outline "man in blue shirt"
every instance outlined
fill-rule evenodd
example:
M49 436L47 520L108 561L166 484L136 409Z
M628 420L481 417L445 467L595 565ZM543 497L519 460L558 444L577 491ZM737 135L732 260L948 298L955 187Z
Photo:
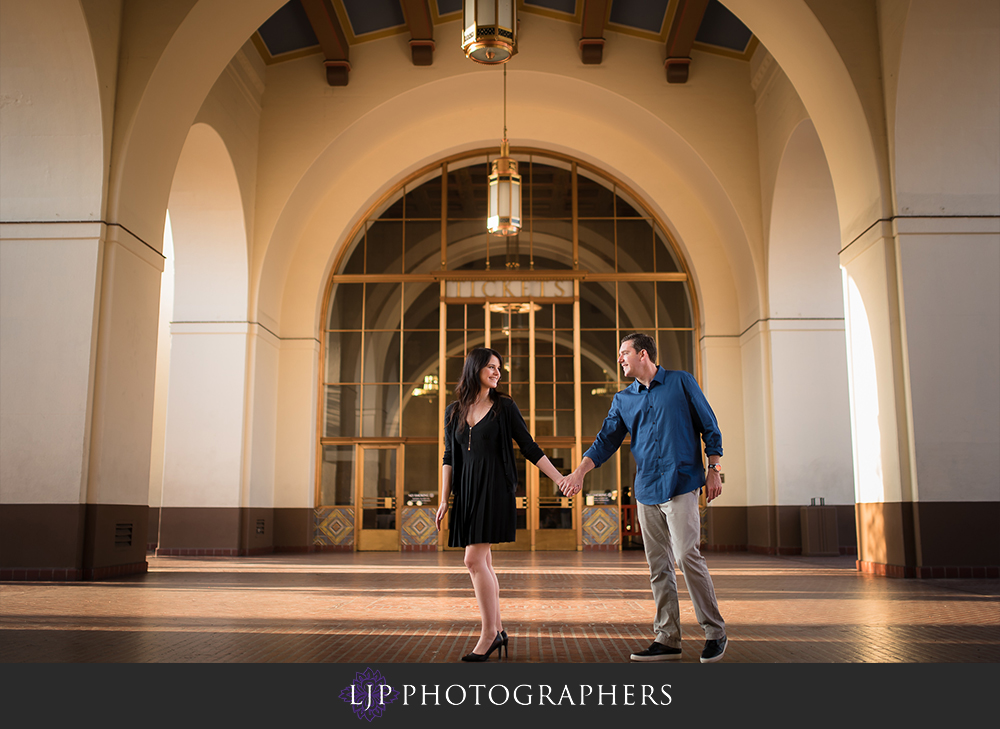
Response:
M616 394L602 428L575 471L558 483L564 495L571 496L581 491L585 474L608 460L620 447L627 433L631 436L631 451L637 466L634 491L656 609L654 624L655 640L649 648L631 654L633 661L656 661L680 659L682 652L675 560L683 572L699 623L708 638L700 659L704 664L721 660L727 647L726 627L718 608L713 583L700 549L699 490L705 485L708 502L721 495L721 434L715 415L692 374L682 371L668 371L656 364L656 344L650 336L635 332L623 338L617 359L625 377L635 378L633 384ZM709 464L706 478L700 453L702 439Z

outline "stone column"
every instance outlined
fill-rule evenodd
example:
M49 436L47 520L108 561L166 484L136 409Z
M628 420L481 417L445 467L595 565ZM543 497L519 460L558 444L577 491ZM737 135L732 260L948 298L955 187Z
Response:
M0 572L4 579L89 579L146 571L147 498L156 347L156 328L162 255L120 227L97 222L51 223L9 223L0 225L0 244L3 341L0 370L3 382L0 433Z

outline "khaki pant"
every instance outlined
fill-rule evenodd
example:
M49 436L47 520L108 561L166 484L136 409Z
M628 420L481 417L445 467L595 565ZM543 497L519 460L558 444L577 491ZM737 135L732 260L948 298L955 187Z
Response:
M700 524L698 492L694 491L673 497L670 501L657 505L638 504L638 514L656 609L653 626L656 642L675 648L681 647L681 632L675 564L682 570L688 590L693 602L696 616L708 639L717 640L725 636L725 624L719 611L712 580L705 560L700 551Z

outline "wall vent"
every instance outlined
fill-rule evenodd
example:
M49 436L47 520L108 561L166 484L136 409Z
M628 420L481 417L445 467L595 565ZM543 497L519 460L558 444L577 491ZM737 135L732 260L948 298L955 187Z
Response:
M265 534L265 519L258 519L256 522L256 534L261 535Z
M114 541L115 547L132 547L133 529L133 523L118 523L115 527L115 534Z

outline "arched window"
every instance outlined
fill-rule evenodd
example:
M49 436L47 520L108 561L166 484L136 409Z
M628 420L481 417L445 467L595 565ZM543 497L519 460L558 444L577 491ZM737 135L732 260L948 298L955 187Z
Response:
M396 492L391 484L370 484L385 510L389 497L421 507L424 494L437 491L442 410L451 397L468 349L489 345L505 356L505 375L501 385L515 398L538 442L566 469L598 432L614 392L625 386L615 360L622 335L644 330L656 338L661 365L698 374L694 338L694 304L685 267L665 229L634 193L607 175L579 161L540 150L513 149L522 174L523 224L519 235L506 238L486 234L488 153L484 151L447 159L421 171L384 197L361 221L334 268L328 288L323 351L316 507L355 505L365 492L358 484L359 446L405 446L395 463L405 462ZM567 511L547 513L539 500L534 518L527 503L523 522L541 529L546 516L561 529L578 520ZM620 475L612 469L599 469L594 488L617 495Z

